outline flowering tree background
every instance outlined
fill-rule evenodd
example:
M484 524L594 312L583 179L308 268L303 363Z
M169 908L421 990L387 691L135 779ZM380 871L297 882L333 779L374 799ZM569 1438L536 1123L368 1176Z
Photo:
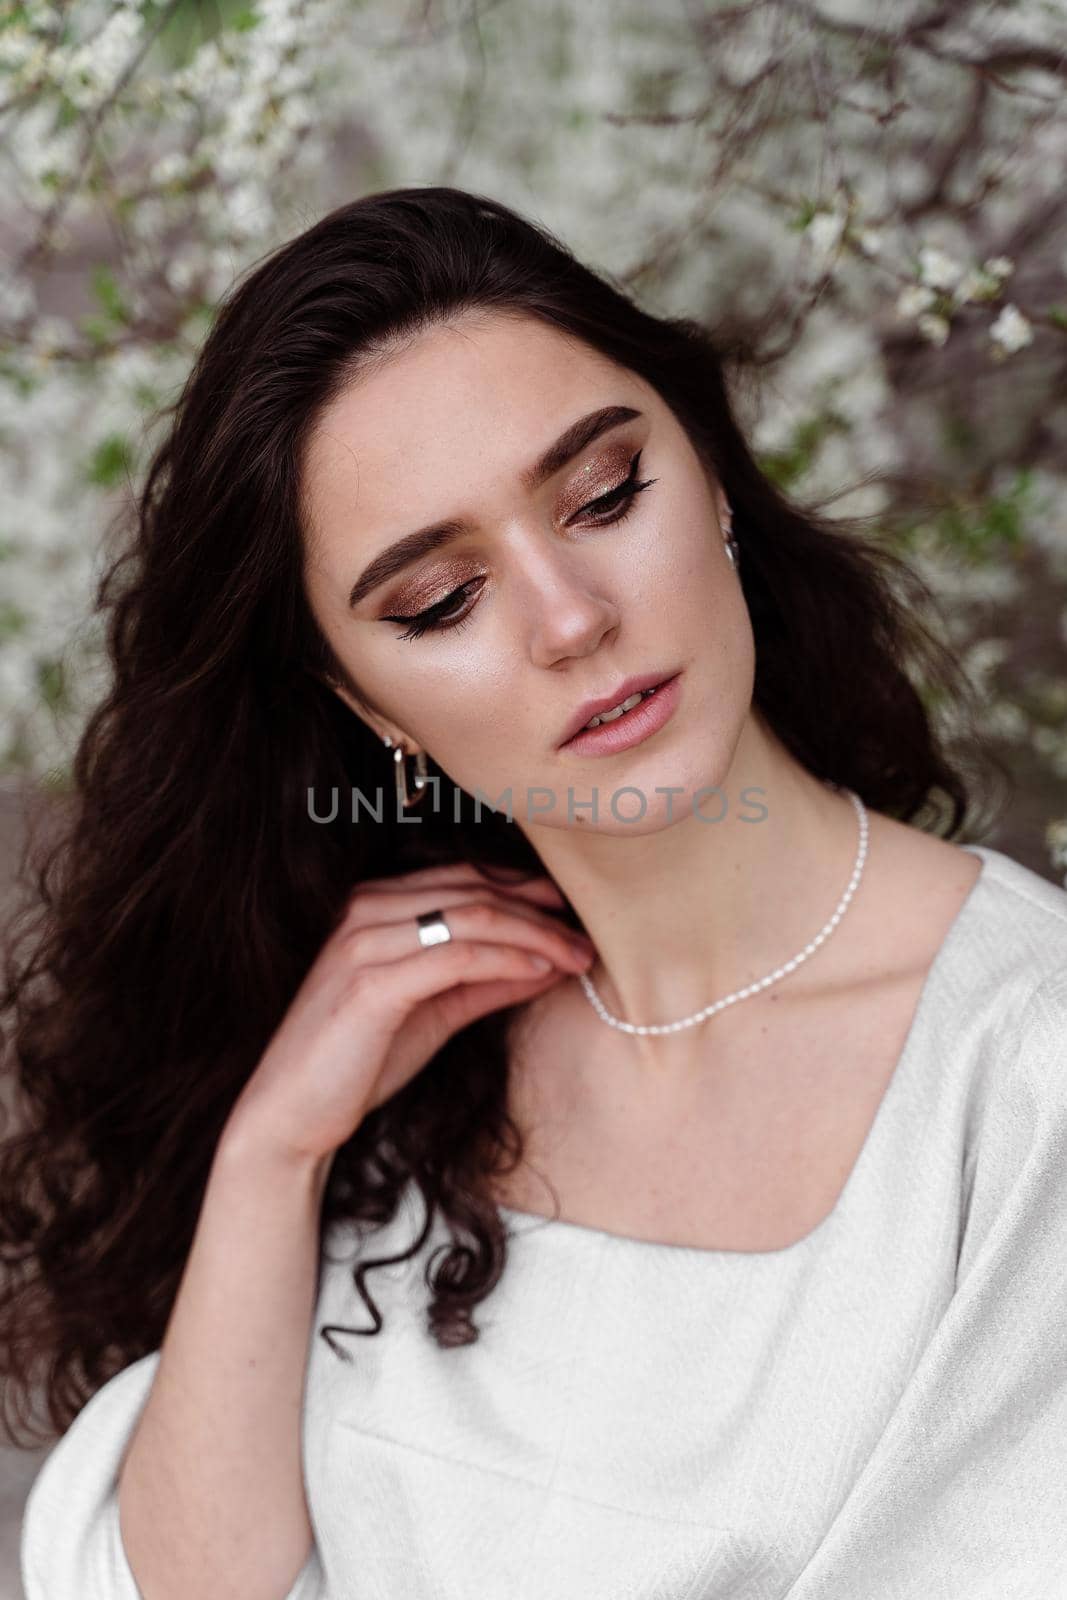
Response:
M764 466L795 497L863 515L920 570L983 702L983 716L1020 785L996 843L1050 878L1067 876L1067 95L1067 0L874 4L874 0L580 0L412 0L221 0L24 2L0 10L0 337L0 703L3 715L0 773L62 790L80 725L102 689L103 660L91 599L117 497L129 495L223 292L266 251L353 195L395 185L445 182L491 193L542 221L654 309L727 321L749 341L758 380L739 397Z

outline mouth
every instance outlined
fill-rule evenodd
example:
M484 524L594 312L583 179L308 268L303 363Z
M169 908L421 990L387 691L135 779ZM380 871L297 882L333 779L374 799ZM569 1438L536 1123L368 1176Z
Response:
M627 680L614 693L614 697L586 703L572 720L567 734L556 749L585 754L601 754L623 749L648 737L667 721L678 702L680 669L667 674L658 674Z

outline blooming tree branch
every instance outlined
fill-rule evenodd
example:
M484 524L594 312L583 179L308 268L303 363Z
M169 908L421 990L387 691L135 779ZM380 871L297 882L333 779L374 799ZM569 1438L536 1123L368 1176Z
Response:
M116 497L128 493L223 292L263 252L353 194L403 183L449 182L490 192L545 220L581 254L658 307L707 316L763 376L749 418L764 466L788 492L872 514L930 578L987 697L989 726L1018 757L1039 761L1050 817L1049 852L1064 850L1061 791L1067 772L1067 504L1062 396L1067 386L1066 0L1026 0L1007 8L969 0L885 8L808 0L695 0L651 9L635 0L560 0L424 0L401 19L388 0L220 0L220 28L175 56L173 28L189 11L179 0L25 0L0 15L0 124L7 200L0 201L0 577L0 699L10 740L0 756L7 771L60 777L93 694L100 647L87 620L101 537Z

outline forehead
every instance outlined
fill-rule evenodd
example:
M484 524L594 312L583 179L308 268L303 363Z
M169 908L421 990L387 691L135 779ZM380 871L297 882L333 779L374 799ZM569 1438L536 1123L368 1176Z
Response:
M320 416L309 440L305 458L305 491L316 528L321 532L343 517L349 526L357 506L360 520L410 523L467 509L452 502L465 488L514 486L514 476L576 416L609 402L647 404L650 390L639 378L591 348L535 319L482 314L428 329L356 379Z

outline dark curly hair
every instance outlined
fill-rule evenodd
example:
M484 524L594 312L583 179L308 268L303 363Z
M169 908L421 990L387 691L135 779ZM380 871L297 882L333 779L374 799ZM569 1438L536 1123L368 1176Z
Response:
M7 1271L0 1298L4 1420L40 1384L53 1430L64 1431L96 1387L162 1343L220 1135L231 1109L356 884L447 861L542 875L537 851L511 822L459 791L441 774L438 806L415 828L386 819L369 831L345 819L299 827L310 788L372 786L391 769L378 737L323 681L352 683L315 624L302 585L302 548L308 525L300 463L315 420L376 350L472 308L538 318L638 374L658 391L728 495L755 641L754 701L774 733L813 776L854 789L872 809L957 834L974 799L975 706L959 665L918 611L934 597L903 557L866 532L867 519L833 520L797 506L760 470L736 422L726 383L753 353L741 333L641 310L621 287L583 265L549 232L492 199L443 186L374 193L337 209L261 261L223 301L136 495L116 522L123 539L99 583L94 605L105 617L112 686L90 716L72 762L73 798L58 836L27 848L20 873L33 883L4 963L10 1127L0 1148L0 1239ZM405 1253L360 1265L354 1280L379 1332L382 1319L362 1284L366 1268L414 1255L440 1212L453 1240L428 1278L430 1331L443 1347L477 1339L471 1312L501 1278L507 1233L486 1181L521 1160L522 1136L507 1111L508 1040L521 1005L476 1019L337 1150L323 1197L319 1240L336 1220L390 1221L411 1179L425 1201L425 1229ZM967 738L938 727L938 707L951 706Z

